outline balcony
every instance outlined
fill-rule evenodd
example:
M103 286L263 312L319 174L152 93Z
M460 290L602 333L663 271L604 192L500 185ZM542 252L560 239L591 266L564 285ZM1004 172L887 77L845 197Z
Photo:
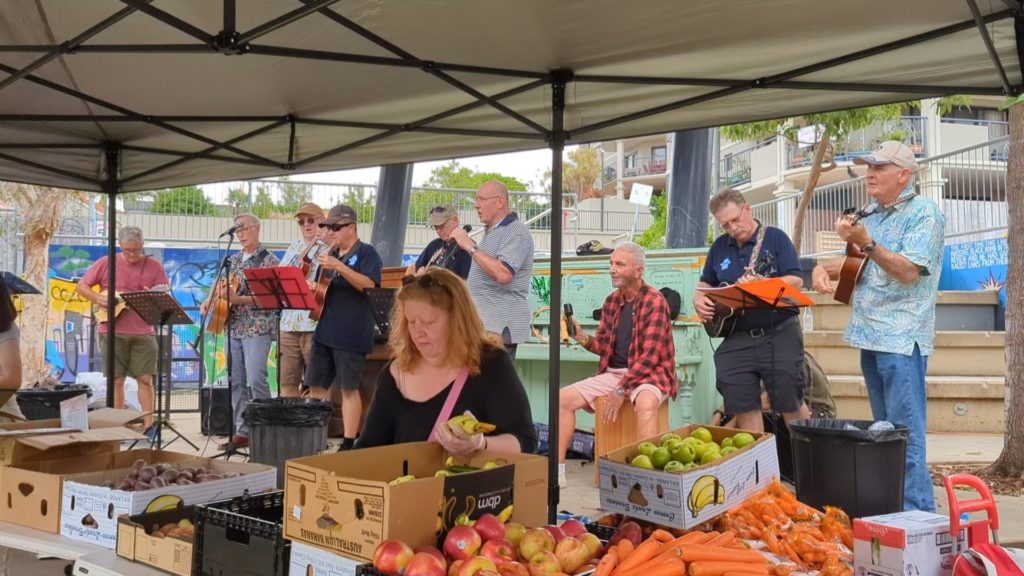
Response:
M851 161L854 157L868 154L882 141L897 135L903 136L902 141L914 150L915 155L919 158L925 157L926 129L926 118L919 116L904 116L896 120L879 125L856 131L843 140L836 143L834 160L838 162ZM788 170L811 165L814 153L814 143L801 142L797 145L789 143L787 147L786 166Z
M654 176L661 176L667 174L667 158L658 156L635 156L637 157L627 157L623 170L622 178L624 179ZM611 183L617 179L616 170L614 163L609 163L604 168L602 176L602 187Z

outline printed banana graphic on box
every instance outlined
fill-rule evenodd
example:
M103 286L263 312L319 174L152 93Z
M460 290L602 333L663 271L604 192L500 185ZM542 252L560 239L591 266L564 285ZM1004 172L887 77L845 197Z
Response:
M705 507L710 504L717 505L724 504L726 496L725 489L721 484L716 476L712 475L703 475L695 481L692 487L687 500L687 506L695 519Z

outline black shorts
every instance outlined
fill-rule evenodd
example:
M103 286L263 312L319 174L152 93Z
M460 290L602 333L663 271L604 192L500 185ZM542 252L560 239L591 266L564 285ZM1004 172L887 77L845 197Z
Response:
M309 365L307 365L303 381L305 386L329 389L336 386L343 390L357 390L361 387L365 366L365 355L361 353L339 350L324 345L314 340L311 348Z
M800 325L795 316L779 321L773 330L765 329L763 334L737 331L722 342L714 354L718 390L724 400L725 411L730 415L761 410L760 392L762 381L768 393L773 411L781 413L796 412L802 405L805 382L803 337Z

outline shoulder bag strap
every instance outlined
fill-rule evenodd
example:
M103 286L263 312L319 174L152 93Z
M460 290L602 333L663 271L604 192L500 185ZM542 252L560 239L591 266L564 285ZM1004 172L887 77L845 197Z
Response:
M436 441L434 429L439 424L446 422L450 418L455 405L468 378L468 368L461 368L457 375L454 384L450 390L442 409L429 436L428 441Z

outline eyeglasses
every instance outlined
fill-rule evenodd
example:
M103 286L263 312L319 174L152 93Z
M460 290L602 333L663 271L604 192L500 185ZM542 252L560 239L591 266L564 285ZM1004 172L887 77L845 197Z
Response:
M250 225L238 224L235 229L236 233L239 232L244 232L250 230L255 229L255 227Z
M311 225L316 224L316 217L310 217L308 218L298 218L296 221L299 226Z
M144 251L143 250L142 248L133 248L131 249L121 248L121 252L127 254L140 254Z
M335 232L339 231L344 228L356 224L353 222L342 224L335 223L329 224L325 224L323 223L319 224L319 227L326 228L331 231Z
M494 195L492 196L477 196L476 199L478 201L483 201L490 200L496 198L497 198L501 195Z

